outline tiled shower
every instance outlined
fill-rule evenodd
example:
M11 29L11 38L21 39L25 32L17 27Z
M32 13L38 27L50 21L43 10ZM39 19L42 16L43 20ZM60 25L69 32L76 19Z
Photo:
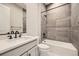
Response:
M60 4L62 3L56 4L52 3L54 4L50 4L50 5L46 7L46 11L40 14L42 14L42 36L45 38L53 40L61 41L66 42L71 42L79 51L79 3L68 3Z
M47 13L46 11L47 17L46 15L47 20L46 18L46 23L44 23L44 26L46 24L46 27L44 29L46 28L46 32L45 32L48 39L56 40L61 41L70 42L69 38L70 40L70 22L71 18L70 20L71 16L70 18L71 14L71 5L69 4L64 4L64 5L57 7L59 8L54 8L50 10L50 6L47 7ZM54 4L53 3L53 5L54 5ZM62 10L62 11L61 12L61 10ZM44 14L44 13L43 12L43 14ZM45 19L45 18L44 17L44 19ZM44 21L43 20L43 22L44 22Z

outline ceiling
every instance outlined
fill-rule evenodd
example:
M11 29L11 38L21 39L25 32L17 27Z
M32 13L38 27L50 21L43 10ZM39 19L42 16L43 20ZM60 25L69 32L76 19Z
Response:
M54 3L43 3L45 6L46 7L50 6L50 5Z
M44 3L44 5L49 5L51 3Z
M26 9L26 3L15 3L16 5L22 8ZM46 7L54 3L43 3Z
M16 5L22 8L26 9L26 3L15 3Z

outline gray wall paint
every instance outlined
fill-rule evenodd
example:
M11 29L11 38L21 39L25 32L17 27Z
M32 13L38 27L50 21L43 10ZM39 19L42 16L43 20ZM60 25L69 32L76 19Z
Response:
M66 5L59 7L55 9L49 10L51 11L47 11L47 38L54 40L62 41L66 42L70 42L70 27L71 29L70 24L71 24L70 20L71 16L70 18L71 14L71 8L70 4L66 4ZM51 7L47 8L50 9L50 8ZM60 3L59 5L61 5ZM52 7L53 8L53 4ZM57 6L58 6L58 5L57 4ZM55 7L55 6L54 5L54 7Z
M41 4L39 3L40 4L36 3L27 3L26 5L27 13L26 15L27 19L26 24L27 30L26 28L27 32L27 35L34 36L38 36L39 40L38 38L38 44L41 40Z
M71 13L72 11L71 16L71 40L74 46L79 50L79 3L73 3L71 6Z

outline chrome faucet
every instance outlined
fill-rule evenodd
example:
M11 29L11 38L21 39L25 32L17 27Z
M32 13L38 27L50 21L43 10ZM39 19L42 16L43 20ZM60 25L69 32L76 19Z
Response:
M17 34L19 34L19 31L16 31L15 33L15 37L13 38L17 38Z
M7 33L9 36L8 35L9 39L12 39L12 37L10 33L10 32Z
M7 33L9 36L8 35L9 39L12 39L13 38L11 34L14 34L14 38L21 37L22 34L18 32L20 31L14 31L16 32L12 31ZM19 33L19 37L18 35Z
M20 32L19 36L20 38L22 34Z
M11 34L14 34L14 31L11 31Z

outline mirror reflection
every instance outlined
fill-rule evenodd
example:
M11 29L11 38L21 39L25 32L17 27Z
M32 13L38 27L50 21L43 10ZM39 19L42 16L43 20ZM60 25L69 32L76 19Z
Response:
M24 33L26 33L26 5L23 3L1 3L0 6L0 34L5 34L9 32L14 31L15 32L16 31Z

